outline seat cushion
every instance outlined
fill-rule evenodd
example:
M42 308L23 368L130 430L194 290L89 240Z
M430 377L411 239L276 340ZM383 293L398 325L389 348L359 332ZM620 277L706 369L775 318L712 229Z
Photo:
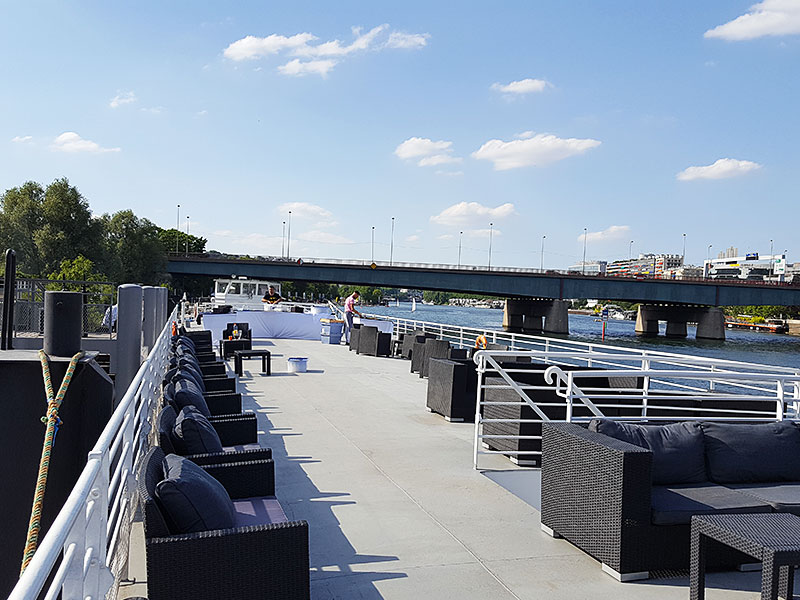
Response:
M236 513L232 502L225 488L215 479L201 468L183 457L170 453L164 460L164 468L165 478L156 485L155 495L171 533L175 534L234 528L236 523Z
M209 417L211 416L209 409L202 392L193 381L186 379L176 379L174 383L174 391L173 398L178 410L190 405L195 406L204 416Z
M652 484L657 485L699 483L707 481L704 451L704 441L703 432L698 423L687 422L664 425L640 425L605 419L595 419L590 422L589 429L608 436L648 449L652 452Z
M729 484L728 487L741 493L746 494L758 500L768 503L775 511L791 513L800 516L800 482L781 482L777 483L769 483Z
M240 527L254 525L260 525L286 522L288 520L278 500L274 497L259 497L234 500L233 504L235 512L236 526Z
M685 525L690 523L692 515L746 513L765 513L772 512L772 507L767 503L747 494L713 483L701 483L652 487L651 516L653 525Z
M767 483L789 481L800 481L800 462L792 458L800 455L800 429L788 421L758 424L702 423L702 428L704 433L709 480L724 484L733 483Z
M230 453L241 452L249 450L257 450L263 448L257 443L251 443L249 444L244 444L232 446L227 446L223 447L222 451L226 453Z
M182 408L175 421L173 432L172 441L177 453L184 455L212 453L219 453L224 451L218 434L206 417L194 406L189 405Z

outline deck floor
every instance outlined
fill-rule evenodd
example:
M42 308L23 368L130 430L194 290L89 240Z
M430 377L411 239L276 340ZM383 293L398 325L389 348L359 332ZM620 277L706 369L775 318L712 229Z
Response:
M598 599L687 598L687 576L620 584L602 572L599 563L565 541L554 539L541 532L538 507L538 470L519 468L500 456L481 456L482 471L472 469L473 425L451 423L425 410L426 381L409 372L409 361L355 355L344 347L297 340L258 340L253 345L272 350L273 376L260 374L260 358L247 361L240 382L246 409L258 412L261 444L272 447L276 466L277 494L289 518L309 521L312 598L319 599L496 599L587 598ZM707 598L756 598L760 590L760 572L709 574ZM308 356L308 373L288 374L287 357Z

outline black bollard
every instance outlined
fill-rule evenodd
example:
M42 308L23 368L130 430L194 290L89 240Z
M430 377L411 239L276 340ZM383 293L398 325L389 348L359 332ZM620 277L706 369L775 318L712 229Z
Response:
M46 291L44 305L44 341L43 346L44 352L51 356L72 356L81 350L82 316L82 295L78 292Z

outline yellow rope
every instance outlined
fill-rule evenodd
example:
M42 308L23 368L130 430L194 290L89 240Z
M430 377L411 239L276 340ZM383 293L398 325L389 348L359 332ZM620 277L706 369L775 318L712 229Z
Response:
M82 350L72 357L57 395L54 395L49 366L48 358L44 351L39 350L39 358L41 363L47 400L47 415L41 419L46 425L46 429L28 531L27 540L24 551L20 575L25 571L37 549L42 509L44 497L48 476L51 454L55 436L60 422L58 412L74 373L77 363L83 355Z

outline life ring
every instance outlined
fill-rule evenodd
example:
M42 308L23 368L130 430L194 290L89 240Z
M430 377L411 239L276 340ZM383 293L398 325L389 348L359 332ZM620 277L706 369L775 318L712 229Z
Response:
M475 347L478 348L485 350L487 347L487 340L485 336L484 335L480 335L476 338L475 343Z

